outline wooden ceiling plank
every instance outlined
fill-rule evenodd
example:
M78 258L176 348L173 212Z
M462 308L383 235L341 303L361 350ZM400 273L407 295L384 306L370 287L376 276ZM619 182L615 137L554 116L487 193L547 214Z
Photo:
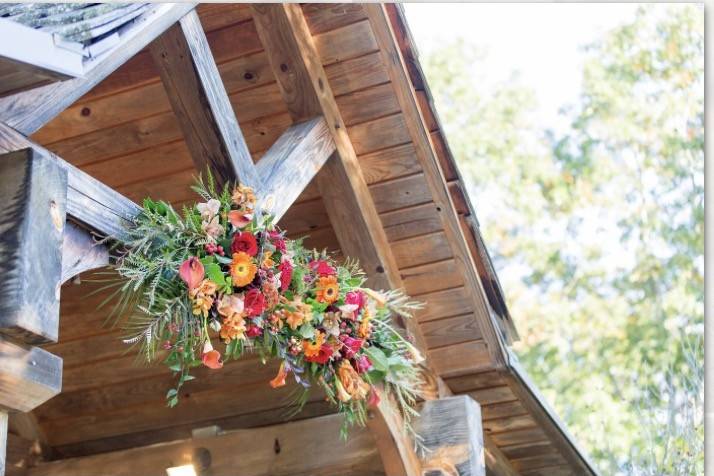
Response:
M37 88L0 99L0 121L4 122L25 135L29 135L38 130L129 59L180 18L195 7L192 3L163 4L151 15L147 16L146 21L129 33L129 37L124 39L121 46L94 65L84 76Z
M219 187L236 179L258 191L262 185L224 86L197 14L195 10L188 13L156 39L149 48L158 68L170 102L183 132L197 170L202 173L210 169Z

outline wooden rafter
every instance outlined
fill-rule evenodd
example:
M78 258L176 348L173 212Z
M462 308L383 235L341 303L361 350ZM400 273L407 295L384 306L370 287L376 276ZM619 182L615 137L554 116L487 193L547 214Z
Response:
M308 26L300 6L295 4L252 5L253 17L260 38L293 121L298 122L317 116L324 116L336 145L336 153L316 176L322 199L328 204L327 211L344 255L356 257L367 274L369 286L385 289L401 289L403 285L396 262L360 167L357 157L314 45ZM390 476L421 474L419 460L411 444L394 420L394 409L385 401L369 424L375 434L385 468ZM425 351L424 341L418 326L410 322L403 322L408 331L416 340L418 347Z
M384 4L365 4L363 7L366 11L390 79L393 84L399 105L405 116L407 129L414 144L417 158L422 166L430 193L439 210L444 232L450 245L459 273L465 277L466 289L474 303L474 308L478 315L477 321L495 368L505 368L506 360L503 338L498 333L496 323L491 321L488 302L465 239L439 163L431 144L428 128L424 125L416 97L413 92L403 59L400 53Z
M219 73L198 16L195 10L187 14L154 41L150 48L174 112L183 131L185 140L197 169L202 172L210 168L219 185L240 178L241 183L259 190L262 186L247 146Z
M122 40L121 46L95 64L84 76L35 88L31 90L0 98L0 121L27 136L37 131L147 45L165 30L194 8L195 4L183 3L181 4L157 4L156 8L143 16L145 20L141 26L133 29Z

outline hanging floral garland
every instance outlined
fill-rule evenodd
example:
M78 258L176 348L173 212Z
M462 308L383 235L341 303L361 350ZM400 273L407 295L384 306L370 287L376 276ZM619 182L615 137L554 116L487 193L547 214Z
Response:
M295 403L301 409L313 384L323 389L327 399L346 417L343 431L353 424L365 424L367 407L379 403L379 385L395 402L407 422L417 413L414 408L422 380L418 365L422 359L417 350L390 324L393 314L409 318L418 305L398 291L375 291L364 286L365 276L353 260L339 265L325 253L306 249L300 240L290 240L274 225L272 216L257 211L254 190L241 185L218 192L210 175L205 183L199 178L193 189L206 201L176 212L168 203L146 199L113 266L120 278L106 287L116 286L111 298L117 297L113 317L120 317L130 335L124 342L141 346L141 353L149 362L161 359L177 376L177 386L166 393L169 407L178 404L180 386L193 378L189 370L202 365L217 371L227 359L237 359L249 352L257 352L264 361L274 357L281 361L278 373L269 385L275 388L285 385L290 374L299 385Z

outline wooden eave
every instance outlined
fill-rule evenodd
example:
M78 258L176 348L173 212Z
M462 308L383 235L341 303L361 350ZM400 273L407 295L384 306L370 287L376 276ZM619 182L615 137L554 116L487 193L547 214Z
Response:
M517 337L460 177L436 117L399 9L392 6L349 4L308 4L301 6L307 30L287 44L270 43L270 24L292 18L265 16L257 28L254 9L245 4L203 4L197 10L223 84L206 81L215 65L185 66L180 42L197 24L184 19L172 40L170 29L147 49L136 39L127 41L132 47L115 50L96 71L115 71L105 78L98 74L36 89L45 100L37 110L37 97L15 95L0 99L0 120L10 127L0 130L0 140L22 141L22 134L68 161L68 216L81 226L98 224L116 229L144 196L163 199L179 206L196 200L189 188L198 165L212 162L210 151L229 151L232 158L247 153L256 163L254 180L263 184L293 178L280 165L274 146L290 134L326 138L318 150L338 150L343 162L322 169L330 175L309 184L279 222L294 237L307 235L306 244L341 255L354 255L359 243L349 236L350 219L363 216L334 213L336 205L372 210L379 225L360 241L373 246L371 253L362 254L371 280L386 287L396 284L428 305L417 317L415 332L423 337L430 365L449 392L470 395L480 403L487 443L487 460L494 474L589 474L594 472L513 368L506 343ZM68 281L61 289L59 342L43 348L64 358L63 392L32 412L34 434L48 459L90 455L190 437L192 429L211 424L230 430L278 424L289 388L270 390L266 384L276 370L275 365L262 366L252 357L228 364L219 374L198 370L198 380L187 383L180 410L166 409L162 395L173 379L163 367L137 367L125 350L118 331L101 327L104 313L95 309L102 296L88 296L93 284L79 280ZM215 116L207 88L225 89L240 128ZM311 100L291 102L292 69L311 80L299 88L317 87ZM118 210L98 208L96 196L81 194L89 185L93 193L123 195ZM316 393L298 418L310 418L332 412ZM96 256L79 256L64 278L107 259L99 252ZM312 48L320 64L292 62ZM79 100L65 111L57 105L60 97ZM308 156L324 161L305 165L319 169L327 158L311 152ZM306 125L302 121L317 114L325 120ZM306 150L298 145L284 153L298 156ZM343 194L325 185L331 180L343 187ZM285 64L279 61L281 51L291 51ZM191 131L200 131L200 140L191 140ZM22 425L10 423L16 437ZM175 20L151 34L162 34ZM194 63L202 53L190 50ZM356 193L361 180L363 194Z

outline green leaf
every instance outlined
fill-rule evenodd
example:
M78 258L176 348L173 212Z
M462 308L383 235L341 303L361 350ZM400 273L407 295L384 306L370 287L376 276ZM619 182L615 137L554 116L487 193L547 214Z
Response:
M221 270L220 266L216 263L209 263L205 265L205 271L208 278L215 283L220 287L226 284L225 280L225 276Z
M312 339L315 335L315 331L314 327L310 324L309 323L305 323L300 327L298 331L301 336L305 339Z
M166 398L169 399L176 396L178 394L178 390L174 388L173 388L169 390L166 395Z
M382 350L374 346L370 346L363 349L370 359L373 365L374 369L379 371L386 372L389 370L389 364L388 360L386 356Z

